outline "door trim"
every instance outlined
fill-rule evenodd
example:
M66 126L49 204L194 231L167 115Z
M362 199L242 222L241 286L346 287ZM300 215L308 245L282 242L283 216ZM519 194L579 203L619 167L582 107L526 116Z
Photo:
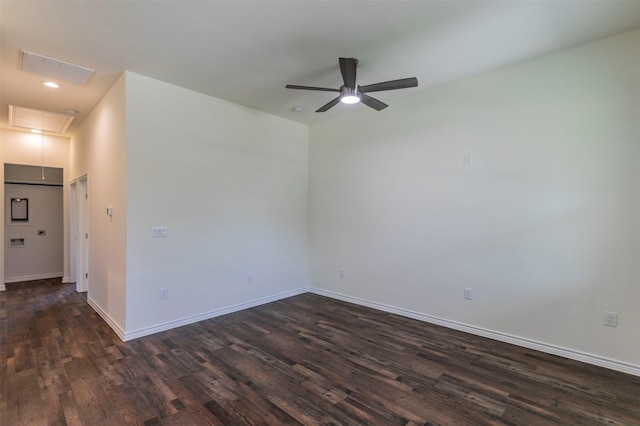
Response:
M71 182L71 207L72 213L70 218L71 222L70 230L71 256L70 274L76 285L76 292L87 292L89 288L88 265L89 230L88 221L88 177L85 175L76 179Z

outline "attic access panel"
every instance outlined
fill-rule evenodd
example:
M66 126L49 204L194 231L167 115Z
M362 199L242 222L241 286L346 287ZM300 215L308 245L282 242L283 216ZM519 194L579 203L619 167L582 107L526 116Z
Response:
M57 113L12 105L9 105L9 122L10 126L26 129L35 129L50 133L62 134L66 131L74 119L73 115Z

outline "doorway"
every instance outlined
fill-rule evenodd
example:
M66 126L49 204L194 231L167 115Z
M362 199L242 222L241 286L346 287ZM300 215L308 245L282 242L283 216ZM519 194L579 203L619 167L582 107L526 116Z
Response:
M4 168L4 219L5 240L4 257L4 283L11 283L63 277L64 273L64 218L63 195L63 169L5 163Z

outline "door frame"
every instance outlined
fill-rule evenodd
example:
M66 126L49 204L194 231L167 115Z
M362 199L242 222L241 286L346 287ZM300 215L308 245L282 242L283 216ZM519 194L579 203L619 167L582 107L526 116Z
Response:
M72 281L76 283L76 292L87 292L89 288L89 232L88 209L88 181L87 174L79 178L72 181L70 185L70 204L71 202L70 215L70 246L71 250L70 263L70 274Z

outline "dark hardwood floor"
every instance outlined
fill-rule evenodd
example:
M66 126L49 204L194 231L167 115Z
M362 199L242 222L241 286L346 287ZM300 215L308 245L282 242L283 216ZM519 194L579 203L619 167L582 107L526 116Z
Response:
M497 424L535 425L558 424L592 424L625 425L640 424L640 378L635 377L310 294L306 294L124 343L112 331L86 303L86 296L75 292L74 284L62 284L57 280L46 280L7 285L7 291L0 294L0 425L103 425L155 425L334 424L338 425Z

